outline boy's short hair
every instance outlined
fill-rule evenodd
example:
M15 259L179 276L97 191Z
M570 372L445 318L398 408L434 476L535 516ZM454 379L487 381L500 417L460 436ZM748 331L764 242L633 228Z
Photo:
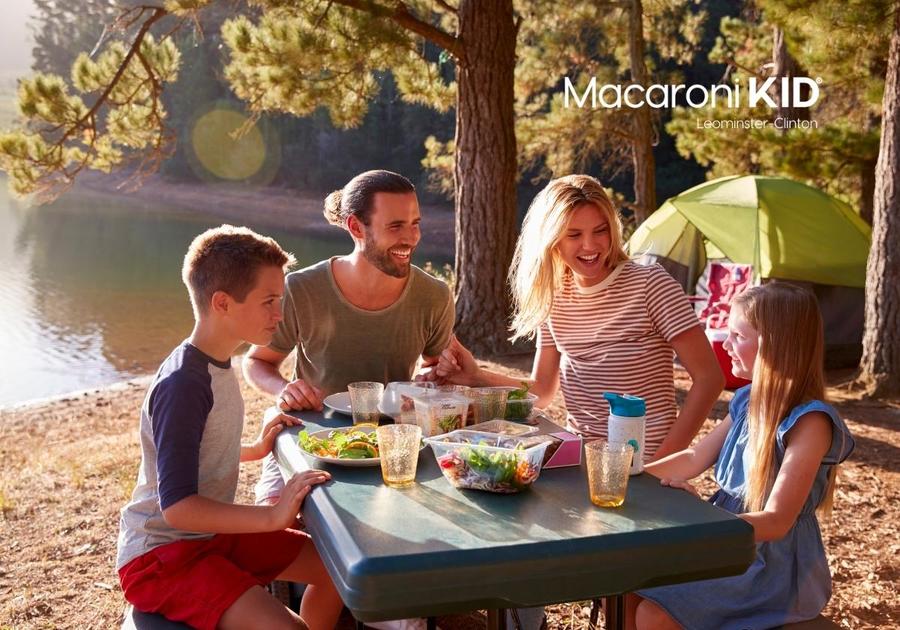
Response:
M184 260L182 271L182 279L188 289L196 314L206 313L214 292L223 290L239 302L243 302L255 284L258 270L265 266L276 266L285 271L295 263L295 257L282 249L274 239L260 235L246 227L236 227L228 224L205 231L192 241Z

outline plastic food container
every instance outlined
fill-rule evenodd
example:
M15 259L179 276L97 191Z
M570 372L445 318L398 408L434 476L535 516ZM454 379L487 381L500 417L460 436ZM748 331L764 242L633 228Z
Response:
M497 493L515 493L529 487L539 477L544 453L549 443L543 441L526 447L519 438L492 433L458 430L448 434L426 439L433 451L443 475L455 487L481 490Z
M508 394L510 390L505 387L482 387L480 388L471 388L468 392L468 396L471 401L471 405L474 411L473 416L474 423L479 423L503 417Z
M468 409L467 416L464 422L463 427L470 425L474 422L474 405L472 404L470 392L470 387L463 385L448 384L437 386L437 390L441 392L445 392L455 393L466 397L470 402Z
M414 397L433 393L436 388L435 383L425 382L400 382L395 385L390 382L387 389L395 392L396 402L391 401L397 408L395 419L401 423L411 424L416 422Z
M537 431L537 427L530 426L499 419L496 419L485 422L483 422L467 427L468 430L482 432L501 434L507 435L515 437L520 436L529 435Z
M536 394L526 393L524 398L520 399L507 399L505 413L504 417L506 420L523 422L529 419L534 409L535 404L538 399Z
M469 400L465 396L455 393L433 392L426 392L413 396L415 411L415 421L422 429L424 438L447 433L460 429L464 426L468 414Z
M390 382L386 385L380 407L380 411L386 415L393 417L400 415L401 411L401 398L400 389L404 387L408 388L415 387L416 383L412 381L407 381L403 382Z

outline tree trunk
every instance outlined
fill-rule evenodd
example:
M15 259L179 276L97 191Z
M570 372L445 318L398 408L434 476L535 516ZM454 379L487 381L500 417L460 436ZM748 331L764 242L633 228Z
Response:
M509 301L506 275L511 262L515 236L517 155L514 122L514 76L517 28L514 19L512 0L460 0L458 12L459 37L465 52L457 70L456 156L454 176L456 220L456 334L465 345L477 353L500 352L508 348Z
M645 103L633 112L633 134L635 138L632 145L634 179L633 188L635 199L635 215L636 225L640 225L657 207L655 185L655 159L653 154L654 132L650 107ZM630 66L632 81L645 87L649 86L649 75L644 58L643 13L641 0L633 0L630 7L629 46Z
M875 158L863 161L860 168L860 186L861 190L860 199L860 215L870 227L873 221L875 184L875 175L877 164L877 155ZM876 116L870 112L866 118L866 125L865 130L867 133L877 131L880 126L880 122Z
M775 26L773 40L773 76L778 77L772 89L777 106L776 117L785 120L810 120L810 112L809 108L796 108L791 101L793 93L791 88L786 96L788 101L785 105L781 100L781 77L790 79L797 76L802 76L804 73L795 59L789 53L782 29ZM801 89L801 98L808 99L809 88L804 85ZM788 130L788 125L781 124L781 134L785 134Z
M860 208L859 212L860 216L867 224L872 225L874 211L875 175L877 164L877 160L867 160L862 162L860 177Z
M882 133L875 178L874 212L872 230L872 244L867 267L865 328L861 366L861 379L868 385L870 394L877 397L900 395L900 118L900 19L900 11L895 11L883 100Z

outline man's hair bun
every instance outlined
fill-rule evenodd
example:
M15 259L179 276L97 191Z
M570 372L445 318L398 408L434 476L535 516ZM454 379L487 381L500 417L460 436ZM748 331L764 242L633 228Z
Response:
M339 227L343 227L346 219L341 210L342 190L335 190L326 197L324 204L324 210L323 214L329 223Z

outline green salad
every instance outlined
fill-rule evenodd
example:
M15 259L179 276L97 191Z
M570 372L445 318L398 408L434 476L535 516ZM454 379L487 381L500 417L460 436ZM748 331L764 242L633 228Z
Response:
M533 402L527 398L530 386L527 382L522 382L523 388L513 390L508 393L505 419L510 420L525 420L530 416L533 406Z
M316 456L344 459L367 459L379 457L377 435L374 431L368 432L353 428L341 430L330 431L325 438L310 435L306 430L299 433L298 442L300 448Z
M539 474L540 466L531 463L524 452L524 448L521 444L510 450L500 451L490 448L483 448L487 443L482 442L446 452L436 459L444 475L455 487L477 489L500 493L510 493L517 492L533 483Z

